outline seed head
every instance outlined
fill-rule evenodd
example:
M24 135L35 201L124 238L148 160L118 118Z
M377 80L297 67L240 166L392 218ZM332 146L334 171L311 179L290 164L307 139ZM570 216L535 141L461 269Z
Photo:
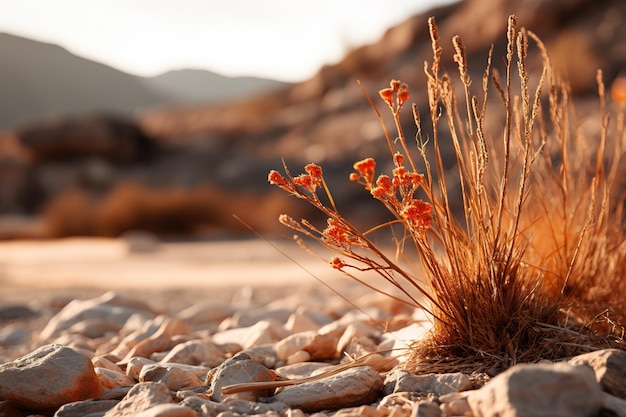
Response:
M312 177L317 178L321 178L323 174L322 169L320 166L311 163L305 166L305 171Z
M340 270L346 266L346 264L341 258L337 257L334 257L329 260L329 265L334 269Z
M268 175L268 182L273 185L275 185L281 188L282 189L289 191L290 187L290 184L286 178L284 177L278 172L274 170L271 170Z

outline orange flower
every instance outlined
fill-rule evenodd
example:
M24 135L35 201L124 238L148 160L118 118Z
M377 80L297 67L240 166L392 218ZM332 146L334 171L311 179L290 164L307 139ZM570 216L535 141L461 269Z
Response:
M374 178L375 169L376 163L373 158L367 158L360 161L356 162L353 166L356 171L360 174L368 185L372 183Z
M274 170L271 170L268 175L268 182L281 188L285 188L288 187L288 181L278 172Z
M379 94L384 101L386 102L389 107L392 107L393 103L393 90L390 88L386 88L379 91Z
M398 107L400 107L409 99L410 95L408 90L408 86L404 83L402 83L399 88L397 94Z
M410 226L417 229L420 231L429 227L432 221L432 206L429 204L421 200L412 200L400 213Z
M343 224L337 220L330 218L327 221L328 226L323 230L322 235L327 243L331 244L338 247L344 247L349 246L354 243L358 243L359 239L348 232Z
M333 268L339 270L340 270L346 266L346 264L343 260L338 257L334 257L329 260L329 265Z
M397 167L398 166L402 166L404 161L404 157L401 153L397 152L394 155L394 161Z
M376 164L375 160L372 158L367 158L360 161L356 162L353 166L355 170L359 172L362 176L365 176L374 171Z
M311 176L315 178L321 178L323 174L322 169L320 166L311 163L305 166L305 171Z
M373 189L372 187L371 193L374 197L378 199L382 199L385 197L390 195L393 191L393 183L390 177L386 175L382 174L377 178L376 185Z
M387 175L381 174L378 178L376 182L376 186L381 189L385 192L389 192L392 190L392 186L393 186L391 178Z

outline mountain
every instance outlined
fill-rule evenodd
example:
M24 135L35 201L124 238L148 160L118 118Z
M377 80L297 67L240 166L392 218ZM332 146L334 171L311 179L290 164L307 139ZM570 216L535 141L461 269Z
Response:
M152 78L144 78L128 74L103 64L79 57L58 46L0 32L0 131L10 129L25 123L55 116L100 112L129 115L151 108L187 103L212 102L224 99L240 99L258 92L280 87L286 84L275 81L250 77L234 78L225 77L208 71L194 70L172 71Z
M241 99L253 94L285 87L290 84L269 79L253 77L226 77L210 71L189 69L181 69L167 72L157 76L144 79L146 85L152 90L173 98L172 103L184 103L193 104L213 102L217 101Z
M8 34L2 32L0 39L0 129L5 129L37 119L80 112L104 111L122 113L129 113L138 109L150 107L165 101L167 97L148 88L140 78L125 73L105 65L81 58L56 45L44 43Z

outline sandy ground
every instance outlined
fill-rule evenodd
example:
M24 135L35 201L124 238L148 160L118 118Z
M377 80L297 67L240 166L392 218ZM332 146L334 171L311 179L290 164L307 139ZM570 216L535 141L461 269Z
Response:
M329 267L326 263L314 258L289 240L267 242L260 239L172 243L165 243L139 239L72 238L50 241L18 241L0 242L0 303L5 305L19 300L48 295L100 294L108 290L134 294L165 293L200 297L208 292L223 291L237 291L247 287L264 287L280 293L294 287L323 287L313 275L323 280L338 289L356 285Z

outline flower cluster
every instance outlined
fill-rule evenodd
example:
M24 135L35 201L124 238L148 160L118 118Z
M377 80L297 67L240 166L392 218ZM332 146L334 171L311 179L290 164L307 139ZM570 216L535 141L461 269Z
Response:
M268 179L269 183L277 186L280 188L293 194L299 194L300 189L308 192L312 195L315 195L318 187L322 185L323 179L322 167L312 163L305 166L305 173L299 175L295 177L286 178L281 174L275 170L271 170L268 175Z
M381 201L391 208L415 230L421 233L429 226L432 220L432 208L430 204L420 200L416 200L413 196L424 182L424 176L416 172L408 171L403 164L404 156L398 152L394 156L395 167L392 172L392 177L381 173L374 183L376 161L372 158L367 158L355 163L354 167L357 172L351 174L350 179L364 186L371 193L373 197Z
M399 112L403 105L408 100L410 96L407 84L401 82L397 80L392 80L390 83L390 87L380 90L379 93L381 97L386 103L394 113ZM396 94L395 107L394 104L394 100L393 99L394 93Z
M432 206L429 204L421 200L411 200L401 211L401 216L409 225L411 229L421 233L429 227L432 221Z
M340 270L347 266L347 265L344 260L341 259L341 258L334 256L336 257L332 257L329 261L329 265L334 269Z
M349 232L344 224L336 219L330 218L327 221L327 227L322 232L322 237L327 244L341 248L349 248L354 244L359 246L363 246L363 243L361 239L353 233Z

